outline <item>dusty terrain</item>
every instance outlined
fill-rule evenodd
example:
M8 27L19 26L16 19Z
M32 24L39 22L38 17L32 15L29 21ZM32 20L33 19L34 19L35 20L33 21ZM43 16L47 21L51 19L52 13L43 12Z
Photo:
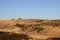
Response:
M22 40L18 38L21 38L21 36L17 36L23 34L29 35L29 37L31 37L33 40L47 40L48 38L60 38L60 20L42 20L42 19L20 19L19 17L18 19L10 19L10 20L0 20L0 38L1 40L5 40L2 38L3 37L7 35L7 38L5 38L6 40ZM10 37L9 35L15 35L15 36L12 37L13 39L9 39L8 36ZM2 32L6 32L2 34ZM13 37L15 37L15 39ZM6 34L7 33L7 34ZM8 35L7 35L8 34ZM15 34L16 34L16 35ZM7 38L8 38L8 39ZM28 40L28 39L27 40Z

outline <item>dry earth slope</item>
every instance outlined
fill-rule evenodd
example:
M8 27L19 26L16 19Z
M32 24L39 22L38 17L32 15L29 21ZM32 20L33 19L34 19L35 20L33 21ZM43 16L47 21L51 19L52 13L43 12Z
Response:
M53 37L51 38L55 37L59 38L58 37L60 38L60 20L49 20L35 19L22 19L18 18L20 19L16 19L6 20L0 20L0 32L9 32L11 35L11 33L18 34L26 34L33 38L35 40L44 40L48 38L49 38ZM18 40L20 39L15 38Z

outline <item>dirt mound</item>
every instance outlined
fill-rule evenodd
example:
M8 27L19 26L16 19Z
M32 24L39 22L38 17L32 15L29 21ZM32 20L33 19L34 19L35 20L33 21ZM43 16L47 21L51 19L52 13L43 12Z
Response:
M23 34L22 37L20 34L22 33L32 36L32 38L36 38L37 39L38 36L39 40L41 38L45 39L49 37L60 37L60 20L48 20L34 19L13 19L9 20L0 20L0 31L11 32L13 33L0 33L1 38L0 36L1 40L2 40L6 39L6 40L11 39L12 40L12 38L15 40L15 39L20 40L20 35L22 38ZM19 33L17 34L12 34L14 33ZM36 35L37 37L35 37ZM3 38L3 36L4 36L4 37ZM9 39L7 39L7 38L8 38ZM25 39L25 38L24 37L24 39ZM26 39L27 39L27 38L26 37Z

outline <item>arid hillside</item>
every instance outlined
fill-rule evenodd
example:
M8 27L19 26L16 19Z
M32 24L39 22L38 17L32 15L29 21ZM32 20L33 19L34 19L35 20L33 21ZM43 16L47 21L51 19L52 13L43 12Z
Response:
M11 20L0 20L0 32L8 32L8 35L10 35L11 34L12 35L12 33L14 33L14 36L16 34L16 36L17 36L21 38L22 37L17 35L17 34L26 34L26 35L29 35L33 40L45 40L49 38L55 38L56 37L56 38L60 38L60 20L43 20L43 19L21 19L21 18L18 18L18 19L11 19ZM1 35L1 33L0 33L1 37L4 36L3 34ZM17 40L20 40L20 39L16 38ZM10 40L9 38L7 40ZM14 38L13 40L15 40ZM3 38L2 39L3 40ZM5 33L6 34L6 33ZM0 39L1 39L1 38ZM12 39L11 39L12 40ZM27 40L28 40L28 39Z

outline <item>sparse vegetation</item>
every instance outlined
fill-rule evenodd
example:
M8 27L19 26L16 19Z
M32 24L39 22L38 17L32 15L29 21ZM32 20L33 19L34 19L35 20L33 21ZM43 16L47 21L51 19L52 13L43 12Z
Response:
M45 29L40 27L36 27L32 30L35 31L37 31L38 34L39 32L44 30Z
M19 35L20 33L25 33L25 34L32 34L32 35L38 34L38 35L59 36L60 37L60 31L59 31L60 30L60 27L59 26L60 26L60 20L49 20L47 21L47 20L42 20L40 21L40 20L33 20L33 21L32 20L31 21L26 19L26 20L21 20L20 18L18 20L12 19L7 21L0 21L0 29L8 29L8 30L3 30L8 32L8 31L13 33L14 32L14 34L10 35L10 33L8 33L5 35L5 33L0 32L0 36L1 36L1 34L4 34L5 36L4 37L2 36L2 39L1 40L3 39L4 40L6 36L7 37L6 35L10 36L8 38L12 37L14 40L17 39L17 40L20 40L20 38L19 37L21 36ZM16 33L19 33L18 35L15 35L15 31ZM40 38L41 36L39 36ZM8 24L10 24L8 25ZM56 27L54 28L54 27ZM7 38L6 39L7 40ZM1 31L1 30L0 30ZM11 31L10 31L11 30ZM58 31L57 30L58 30ZM18 36L18 37L17 36ZM26 37L26 36L25 36ZM27 36L28 37L28 36ZM34 36L35 37L35 36ZM1 37L0 37L1 38ZM14 37L15 37L15 38ZM4 39L3 38L4 38Z
M23 24L18 24L18 22L15 26L22 28L26 26Z
M21 20L21 18L18 18L18 20Z
M14 33L4 32L0 32L0 40L23 40L21 39L26 40L33 39L33 38L26 34L20 34Z

